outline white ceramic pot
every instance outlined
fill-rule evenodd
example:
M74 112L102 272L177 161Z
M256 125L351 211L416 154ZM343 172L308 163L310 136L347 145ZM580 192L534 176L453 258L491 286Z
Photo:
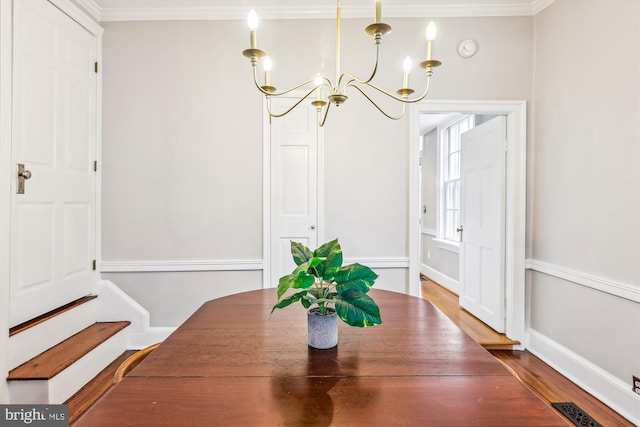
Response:
M338 342L338 317L334 308L327 308L327 314L321 315L319 310L316 306L308 310L308 346L318 349L328 349L337 346Z

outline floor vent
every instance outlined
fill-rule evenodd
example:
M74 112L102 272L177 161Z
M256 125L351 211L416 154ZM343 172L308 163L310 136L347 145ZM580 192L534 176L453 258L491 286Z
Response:
M571 402L558 402L556 403L552 403L553 407L555 408L564 415L575 425L579 427L604 427L597 422L590 416L575 404Z

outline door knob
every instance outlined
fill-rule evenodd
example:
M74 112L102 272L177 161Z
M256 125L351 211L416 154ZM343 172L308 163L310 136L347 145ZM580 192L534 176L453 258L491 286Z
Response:
M315 225L311 225L310 228L311 230L315 230L316 226L315 228Z
M463 231L463 227L461 224L456 230L459 234L460 232L460 242L462 242Z
M25 186L25 180L32 178L32 173L28 170L26 170L24 164L18 163L17 166L17 189L16 194L24 194Z

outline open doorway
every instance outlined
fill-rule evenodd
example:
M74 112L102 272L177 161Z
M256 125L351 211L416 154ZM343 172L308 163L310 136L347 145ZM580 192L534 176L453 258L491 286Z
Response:
M421 129L420 195L421 199L420 272L459 295L459 305L499 333L504 333L505 328L504 275L504 233L505 225L504 210L506 143L506 120L504 115L424 113L420 115Z
M504 190L502 227L504 250L501 260L504 282L501 289L503 304L504 332L510 338L525 343L525 291L524 287L525 249L525 190L526 134L526 104L522 101L429 101L413 106L411 121L410 173L411 177L410 212L410 289L413 294L420 295L419 275L423 266L421 252L433 258L436 254L427 252L432 250L428 245L424 245L423 234L430 234L429 240L444 248L445 255L439 260L442 276L433 278L459 294L468 280L461 283L457 268L460 262L455 242L446 242L456 233L455 229L445 229L442 221L428 222L424 210L428 214L443 215L442 211L438 212L436 206L430 206L423 202L420 168L420 150L424 147L432 152L421 153L426 157L434 155L432 146L424 146L423 141L425 117L436 123L454 123L465 117L477 118L479 122L487 121L494 116L504 116L505 136L504 151L494 156L504 155ZM443 194L428 194L424 197L441 197ZM430 170L432 176L441 172ZM448 233L449 239L441 238ZM442 280L445 276L452 280Z

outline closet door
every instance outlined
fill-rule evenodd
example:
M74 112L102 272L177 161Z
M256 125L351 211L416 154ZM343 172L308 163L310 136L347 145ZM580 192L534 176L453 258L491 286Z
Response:
M96 111L97 75L94 68L97 56L96 37L52 4L45 0L14 1L13 58L13 96L12 157L16 166L11 217L11 325L16 325L92 292L95 278L92 264L95 254L96 214L95 210L96 178L94 170L96 143ZM23 165L24 171L20 177L19 165Z
M289 114L281 118L272 119L270 130L270 174L271 238L270 247L271 263L270 267L271 277L267 286L277 286L279 277L292 272L295 267L290 250L290 241L300 242L314 251L318 243L318 209L319 185L321 169L318 165L318 139L317 112L314 106L300 105ZM273 110L282 111L296 101L288 98L276 98L271 101Z

